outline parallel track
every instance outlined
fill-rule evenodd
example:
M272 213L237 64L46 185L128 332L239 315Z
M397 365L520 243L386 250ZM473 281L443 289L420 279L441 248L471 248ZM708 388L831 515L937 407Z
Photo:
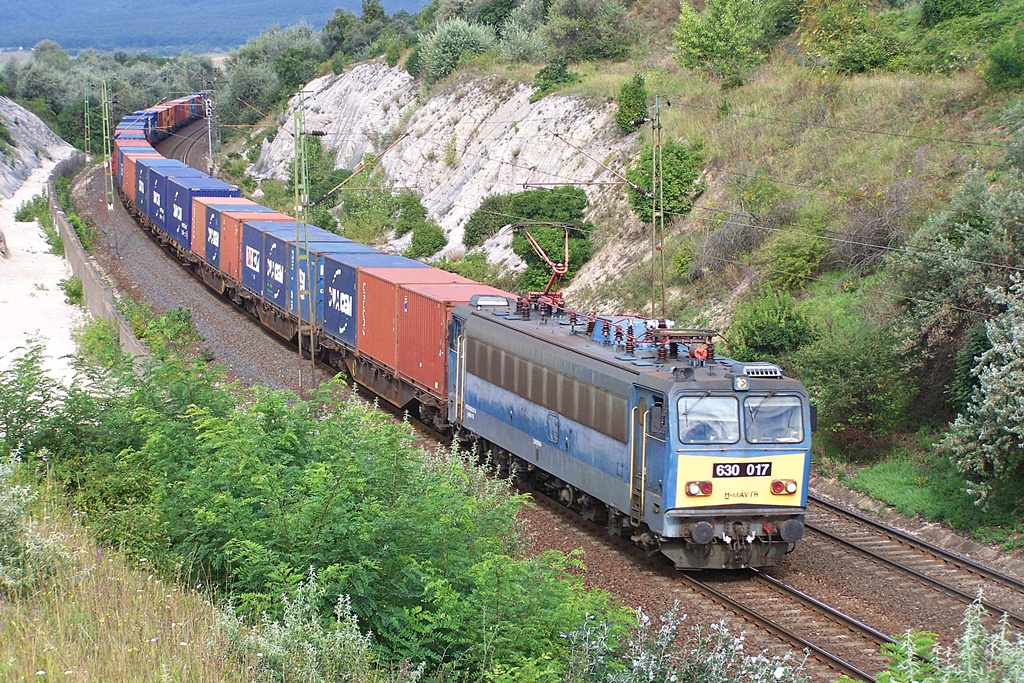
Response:
M628 553L646 564L651 570L682 584L744 620L776 636L795 652L807 650L813 663L804 667L807 674L813 666L818 680L831 681L843 674L866 683L874 683L876 677L870 671L883 669L885 662L879 653L880 645L893 642L888 636L776 579L756 570L712 576L682 573L674 569L659 555L648 555L625 539L607 535L604 527L585 520L542 492L526 484L520 484L520 490L529 493L543 506L619 549Z
M978 598L983 606L994 618L1006 613L1007 624L1024 633L1024 582L1013 577L941 548L851 510L811 495L807 527L809 531L843 548L870 558L890 571L899 572L916 584L927 587L964 606Z

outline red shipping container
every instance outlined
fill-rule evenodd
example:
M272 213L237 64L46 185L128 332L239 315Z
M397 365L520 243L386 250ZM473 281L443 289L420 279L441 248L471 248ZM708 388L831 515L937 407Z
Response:
M205 252L207 217L207 205L236 205L243 207L261 206L255 202L245 197L192 197L192 238L191 251L205 260Z
M137 186L136 177L137 167L136 160L144 158L163 158L161 154L155 152L129 153L123 154L124 167L122 177L122 189L127 197L134 203L136 200L136 190Z
M223 213L221 219L221 243L220 270L237 283L241 281L242 246L243 238L243 222L256 220L260 221L293 222L294 218L281 213L271 213L245 214L246 218L241 218L241 214Z
M399 345L398 370L401 377L424 389L442 401L447 398L447 337L451 310L454 306L469 302L472 296L480 294L506 297L513 305L516 299L514 295L486 285L475 284L411 284L401 286L398 317L398 339Z
M398 355L397 323L400 303L400 284L476 284L467 278L436 268L397 268L377 267L373 268L359 268L357 290L360 310L368 312L372 311L374 315L362 315L357 322L357 351L397 371Z

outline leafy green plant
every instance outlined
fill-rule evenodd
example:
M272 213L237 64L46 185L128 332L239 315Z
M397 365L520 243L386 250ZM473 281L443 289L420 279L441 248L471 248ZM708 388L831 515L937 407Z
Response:
M413 233L413 237L409 247L404 254L407 258L424 258L434 255L447 245L447 239L441 227L432 221L418 226Z
M770 286L784 290L793 290L805 287L813 274L818 271L827 252L827 246L824 240L812 235L783 233L770 240L765 249L768 268L764 278Z
M440 24L433 32L422 38L420 57L423 73L434 81L441 80L454 72L465 54L480 54L488 51L495 45L496 39L493 28L477 24L472 24L459 17L453 17Z
M838 73L849 74L894 67L905 50L896 32L889 24L882 21L859 0L810 0L805 10L800 42L809 56L817 60L823 67Z
M48 214L49 210L48 199L45 192L35 195L21 204L15 212L15 220L19 222L30 222L38 219L42 216Z
M557 46L559 55L572 62L603 59L619 61L626 59L630 55L632 41L637 32L623 3L618 0L553 0L547 12L547 21L541 30L548 45Z
M945 21L959 17L976 16L996 3L992 0L921 0L920 23L926 27L931 27Z
M565 85L569 85L580 80L579 75L568 70L568 60L562 54L554 59L535 75L532 84L536 91L530 97L530 102L535 102Z
M878 683L956 683L969 680L987 683L1001 681L1024 680L1024 640L1014 639L1004 620L998 629L991 631L984 624L988 615L978 599L966 608L963 621L963 632L951 648L941 648L934 633L918 631L908 631L893 644L883 645L882 652L891 660L888 669L877 676ZM853 683L850 678L843 676L838 683Z
M988 290L993 302L1003 312L984 324L990 347L981 354L973 371L978 383L965 410L958 415L942 446L963 473L979 484L980 493L1003 478L1015 478L1024 468L1024 450L1020 446L1024 433L1024 414L1015 398L1024 370L1024 357L1021 353L1024 318L1024 282L1016 278L1007 290Z
M663 210L668 220L689 213L696 198L703 193L708 185L700 177L704 169L704 141L700 138L692 138L688 145L669 138L663 144L661 151L661 164L663 192ZM626 178L632 184L626 187L632 210L642 222L650 223L653 217L652 201L649 193L652 180L653 153L651 145L644 143L637 159L626 172ZM645 193L638 192L633 186L644 188Z
M685 68L704 70L727 87L741 85L748 71L762 62L766 58L765 19L765 3L754 0L708 0L704 14L698 12L687 3L682 3L680 16L674 31L676 45L679 51L675 58Z
M830 433L831 437L848 448L877 455L877 445L893 430L902 426L907 420L916 391L915 382L905 374L906 361L901 354L892 330L867 320L828 325L820 330L818 339L795 350L787 356L797 375L804 382L819 408L819 426Z
M480 251L467 254L456 260L442 259L433 264L437 267L455 273L474 281L490 285L507 291L512 289L512 276L498 264L491 264L487 262L487 253Z
M782 355L814 341L816 336L809 320L798 311L795 299L784 291L779 292L768 286L748 301L737 306L726 336L729 341L729 353L741 361L775 361Z
M1008 36L999 41L988 50L987 55L988 60L983 71L986 82L992 87L1001 90L1017 90L1024 89L1024 30L1018 28Z
M37 531L36 526L28 517L28 507L35 497L29 486L16 483L16 470L20 461L16 455L6 455L0 458L0 595L15 594L31 589L43 578L53 573L56 561L65 555L59 537L43 535Z
M83 287L81 279L73 275L69 277L61 280L57 283L64 292L66 303L73 305L81 306L85 303Z
M632 78L626 81L620 88L616 99L617 107L615 118L621 130L627 133L637 130L642 124L634 122L644 118L648 115L647 106L648 94L645 85L643 75L635 74Z

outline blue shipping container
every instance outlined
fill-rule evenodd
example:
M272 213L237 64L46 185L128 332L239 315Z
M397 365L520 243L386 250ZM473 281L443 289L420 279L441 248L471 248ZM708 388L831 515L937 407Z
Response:
M137 144L128 144L122 143L118 145L117 172L117 186L123 188L124 186L124 154L126 151L133 152L139 152L156 151L144 139L140 139Z
M363 267L429 267L425 264L398 256L376 252L374 253L328 254L324 256L322 287L324 292L323 317L318 321L322 330L329 336L352 349L356 349L356 317L361 314L361 307L356 297L357 283L357 269Z
M176 168L182 168L186 166L181 162L176 160L163 158L141 158L136 160L136 172L135 183L136 205L143 215L151 218L150 203L150 170L155 167Z
M299 291L306 289L306 269L304 265L300 270L297 255L305 255L308 250L310 260L309 267L313 273L314 286L317 292L315 319L322 319L324 258L330 254L358 254L381 253L373 248L335 235L335 239L328 241L300 243L298 249L294 241L289 243L289 276L290 288L288 302L288 313L298 316ZM310 314L307 296L303 294L301 298L302 320L310 320Z
M187 249L191 249L192 197L240 197L242 192L237 187L203 174L199 177L168 178L167 183L168 204L170 213L167 220L166 233Z
M176 179L210 177L199 170L183 164L182 168L168 167L155 167L150 170L149 179L149 199L150 217L161 231L167 232L168 222L167 216L170 209L167 180L172 177Z
M248 221L243 223L242 248L243 255L241 273L241 285L261 298L265 298L265 282L268 269L272 269L272 279L279 284L283 299L287 269L284 262L285 250L279 255L275 253L276 265L267 266L267 262L265 233L274 233L286 240L290 234L294 238L294 227L281 229L281 226L290 224L270 221Z
M222 212L230 212L243 210L249 213L274 213L273 209L261 205L243 206L236 204L225 204L221 205L207 205L205 232L206 241L204 254L207 262L215 268L220 269L220 252L221 242Z

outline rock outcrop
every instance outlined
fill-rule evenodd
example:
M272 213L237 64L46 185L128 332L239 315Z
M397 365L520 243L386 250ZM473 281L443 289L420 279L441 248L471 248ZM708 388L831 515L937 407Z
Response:
M637 144L636 136L623 136L614 124L614 104L554 94L530 103L532 87L495 76L463 78L419 103L419 85L403 69L389 67L380 59L311 82L292 102L280 131L249 171L258 177L286 178L294 149L292 112L301 101L307 130L325 130L324 144L337 149L337 165L354 170L366 154L378 154L397 139L380 163L393 186L415 188L430 216L441 225L449 239L445 254L460 254L465 223L486 196L574 183L587 191L593 216L616 214L615 206L626 202L619 176ZM487 242L492 260L508 256L508 236Z
M0 198L10 197L22 184L32 171L40 166L44 161L65 158L73 149L54 133L34 114L6 97L0 96L0 120L14 144L12 145L5 139L0 139Z

